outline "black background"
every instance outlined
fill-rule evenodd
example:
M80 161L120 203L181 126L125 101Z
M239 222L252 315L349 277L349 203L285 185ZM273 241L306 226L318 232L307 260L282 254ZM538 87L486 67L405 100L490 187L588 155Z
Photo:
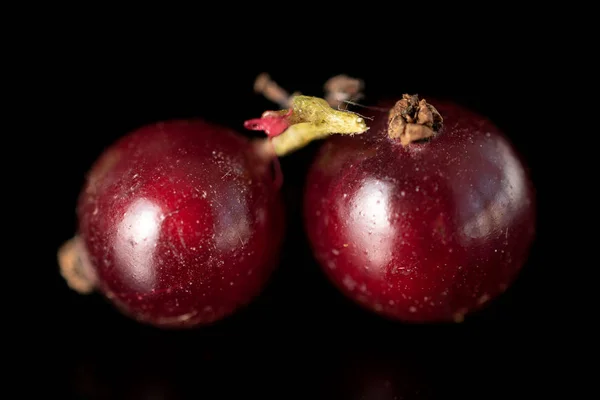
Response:
M543 191L550 180L538 145L544 132L531 117L536 104L523 106L523 100L540 95L539 53L530 47L535 37L497 34L490 30L453 38L440 34L422 51L414 34L391 45L379 34L351 41L342 33L325 43L292 35L280 35L277 42L267 40L269 33L257 33L232 41L211 37L211 41L182 45L176 41L135 40L109 44L101 38L63 43L52 70L46 77L54 89L39 100L49 135L41 135L41 146L52 150L43 172L52 184L50 220L41 228L45 238L36 267L43 287L35 293L41 300L35 330L40 351L26 371L52 378L43 390L68 398L96 399L229 398L378 399L407 398L527 398L554 389L548 375L558 368L558 350L554 340L560 299L556 291L557 271L547 259ZM331 76L342 73L361 78L366 82L366 103L407 92L453 99L486 115L506 132L528 164L539 195L538 235L529 260L516 283L503 296L459 325L407 325L383 320L351 304L330 285L313 260L302 230L300 206L305 171L319 142L281 160L285 178L284 190L288 211L288 229L283 260L265 291L248 307L217 325L193 331L162 331L135 323L119 314L98 295L81 296L69 290L57 271L56 249L76 231L75 202L88 168L105 147L131 130L145 124L172 118L200 117L235 128L243 135L258 136L243 129L242 122L276 106L252 92L253 80L261 72L268 72L284 89L322 96L322 84ZM308 40L310 44L298 47L293 40ZM37 388L23 386L25 393Z

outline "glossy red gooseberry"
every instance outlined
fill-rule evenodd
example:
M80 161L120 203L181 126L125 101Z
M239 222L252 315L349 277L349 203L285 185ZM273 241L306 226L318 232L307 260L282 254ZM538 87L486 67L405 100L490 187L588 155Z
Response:
M304 201L305 228L316 258L332 282L347 296L367 309L392 319L414 322L462 321L465 314L478 309L504 291L514 280L525 262L534 237L535 223L534 190L524 163L503 133L485 117L451 102L435 101L433 105L415 96L404 95L399 101L388 104L380 111L373 111L368 132L354 137L342 136L330 137L322 146L308 173Z
M190 327L211 323L231 314L259 293L276 265L284 231L283 208L278 188L274 183L270 167L271 158L263 152L264 148L226 128L199 120L177 120L145 126L123 137L105 151L94 164L79 197L77 206L78 228L76 237L65 245L59 253L62 271L71 286L84 294L96 289L125 314L141 322L161 327Z
M283 207L279 191L281 180L272 178L271 165L278 158L332 133L351 133L364 131L367 125L353 113L332 109L324 100L297 95L287 104L289 109L265 113L262 118L248 121L245 126L250 129L267 129L270 137L258 140L249 140L226 128L198 120L181 120L158 123L141 128L122 138L104 152L92 167L77 203L78 230L76 236L59 249L61 272L71 287L82 293L98 290L125 314L139 321L161 327L190 327L212 323L233 313L259 293L276 265L284 233Z

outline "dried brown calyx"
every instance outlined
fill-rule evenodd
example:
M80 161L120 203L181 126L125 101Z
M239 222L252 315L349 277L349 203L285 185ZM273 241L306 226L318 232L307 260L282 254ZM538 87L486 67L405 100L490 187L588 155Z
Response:
M399 139L401 144L405 146L416 141L427 139L436 135L442 127L443 119L439 112L430 104L423 99L419 100L418 95L412 95L404 94L402 99L398 101L390 111L388 122L388 136L393 139Z

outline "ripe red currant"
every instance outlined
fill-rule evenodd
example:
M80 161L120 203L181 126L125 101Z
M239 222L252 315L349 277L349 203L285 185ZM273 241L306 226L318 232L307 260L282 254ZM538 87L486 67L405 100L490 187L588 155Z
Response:
M308 174L304 203L305 226L315 255L328 276L343 293L365 307L384 316L405 321L426 322L461 320L465 314L478 308L504 291L511 283L524 263L534 236L535 220L534 191L524 165L511 144L498 128L484 117L453 103L437 101L432 105L414 96L405 95L400 101L389 104L380 112L374 111L368 132L354 137L338 136L329 138L320 150Z
M264 148L225 128L198 120L180 120L154 124L137 130L124 137L105 151L92 167L78 201L77 214L79 222L77 236L61 249L60 256L62 270L72 287L82 292L97 289L124 313L139 321L161 327L187 327L210 323L231 314L259 293L276 264L284 229L283 210L278 188L274 185L269 163L273 159L263 153Z

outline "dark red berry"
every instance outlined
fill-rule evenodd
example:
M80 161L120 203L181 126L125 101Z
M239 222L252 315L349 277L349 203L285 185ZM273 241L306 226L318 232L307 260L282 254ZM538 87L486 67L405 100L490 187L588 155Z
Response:
M329 138L320 150L308 174L304 203L306 228L315 256L333 282L348 296L365 307L389 318L412 322L460 321L469 312L475 310L504 291L515 278L525 261L534 236L535 208L533 188L523 163L505 136L486 118L453 103L435 102L434 107L413 96L404 96L402 100L380 112L374 112L369 131L353 137L337 136Z
M70 283L77 288L78 272L81 291L88 291L92 284L123 312L139 321L162 327L183 327L210 323L228 315L251 300L262 289L275 265L283 235L282 205L277 187L273 183L268 157L261 158L252 142L227 129L198 120L165 122L144 127L124 137L104 152L92 168L79 199L77 213L79 224L78 234L71 247L76 249L76 266ZM62 259L67 261L69 252L65 248Z

